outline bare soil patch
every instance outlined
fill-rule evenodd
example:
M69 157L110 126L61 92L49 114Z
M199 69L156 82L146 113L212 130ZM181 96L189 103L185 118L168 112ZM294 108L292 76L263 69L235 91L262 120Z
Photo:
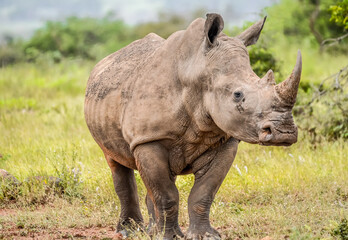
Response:
M54 239L104 239L102 240L111 239L116 240L121 238L115 234L115 230L111 227L97 227L85 228L57 229L33 229L29 230L25 229L18 229L15 225L13 227L7 230L0 234L0 239L18 239L22 240L31 239L39 240Z
M0 239L16 239L20 240L33 239L37 240L56 239L104 239L102 240L112 239L113 240L122 239L122 236L115 234L115 230L113 226L107 227L97 227L75 228L56 228L44 229L40 228L26 229L21 226L16 225L13 221L10 220L12 215L14 217L18 212L18 210L4 208L6 209L0 209ZM6 218L6 221L2 220ZM40 210L37 212L40 213Z
M0 217L3 216L15 215L17 211L13 209L0 209Z

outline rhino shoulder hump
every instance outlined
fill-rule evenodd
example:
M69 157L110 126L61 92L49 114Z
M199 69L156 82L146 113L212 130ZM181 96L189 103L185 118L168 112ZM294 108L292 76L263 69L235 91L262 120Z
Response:
M96 64L96 65L92 71L87 86L86 93L86 97L96 96L99 98L103 98L110 92L117 89L122 83L126 82L129 77L134 76L134 71L144 64L148 59L162 44L165 40L159 36L153 33L150 33L143 38L133 42L127 46L109 55Z
M142 39L146 40L145 39L152 41L164 41L165 39L154 33L150 33L148 34Z

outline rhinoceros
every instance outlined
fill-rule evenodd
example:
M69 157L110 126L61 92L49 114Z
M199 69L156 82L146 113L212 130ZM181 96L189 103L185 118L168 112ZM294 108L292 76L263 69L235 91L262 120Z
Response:
M292 116L292 109L295 103L299 84L302 66L301 54L298 50L297 61L293 71L289 78L279 84L275 83L273 71L269 70L264 77L260 78L253 72L246 47L257 42L266 18L260 20L236 37L230 37L223 33L224 21L220 14L207 14L206 19L200 18L195 20L184 30L176 32L166 39L151 33L101 60L92 71L87 84L84 107L86 123L93 137L102 150L111 170L115 189L121 203L121 212L116 231L126 235L135 223L143 227L143 219L140 209L134 170L138 171L147 191L145 200L150 218L149 222L152 227L152 234L162 230L163 239L171 239L184 236L178 223L179 193L175 184L176 176L184 174L194 174L194 182L188 200L189 225L185 239L221 239L220 235L210 224L209 216L211 204L233 161L240 141L254 144L284 146L289 146L297 141L297 129Z

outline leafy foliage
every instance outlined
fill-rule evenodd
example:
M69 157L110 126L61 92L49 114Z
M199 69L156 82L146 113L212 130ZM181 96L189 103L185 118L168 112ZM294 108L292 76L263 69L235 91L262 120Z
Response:
M3 66L15 63L23 60L24 56L24 55L23 51L19 50L17 45L11 43L3 46L0 46L0 66Z
M255 73L260 77L264 76L270 68L271 69L278 74L280 69L279 63L274 56L266 47L252 46L249 51L250 61L250 62Z
M329 11L331 12L331 16L330 21L336 22L335 23L339 26L343 26L344 28L344 29L348 30L348 0L342 0L342 1L337 3L337 5L334 5L330 6Z
M23 43L21 40L17 40L9 36L5 36L4 39L5 39L5 43L4 44L0 44L0 67L19 62L24 60L24 53L22 49Z
M99 19L70 17L63 22L47 22L44 27L36 31L32 38L24 45L24 52L29 60L34 60L40 56L40 54L49 54L55 61L59 61L63 57L80 57L90 59L95 59L100 58L111 52L115 51L131 42L132 38L130 35L129 29L122 21L118 20L115 21L108 18Z
M348 240L348 222L346 218L343 218L339 224L333 229L331 234L334 236L336 236L343 240Z

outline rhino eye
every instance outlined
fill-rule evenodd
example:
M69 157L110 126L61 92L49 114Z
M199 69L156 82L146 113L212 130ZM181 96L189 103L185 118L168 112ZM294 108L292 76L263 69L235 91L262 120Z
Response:
M236 93L235 91L233 95L234 97L235 102L236 101L240 101L243 97L243 93L240 91L236 91Z

